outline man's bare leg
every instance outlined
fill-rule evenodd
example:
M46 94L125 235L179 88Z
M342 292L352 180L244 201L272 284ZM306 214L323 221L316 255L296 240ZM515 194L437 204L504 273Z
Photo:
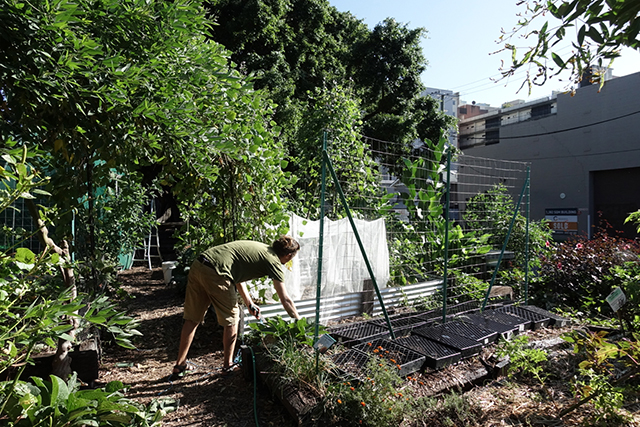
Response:
M186 362L188 352L194 338L198 323L190 320L185 320L182 328L177 360L176 365L184 365Z
M223 367L227 368L233 365L234 352L235 346L237 338L237 323L236 325L224 326L223 329Z

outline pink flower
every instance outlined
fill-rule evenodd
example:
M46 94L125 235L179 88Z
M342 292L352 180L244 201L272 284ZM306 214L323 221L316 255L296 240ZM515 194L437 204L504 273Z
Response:
M550 245L549 241L547 241L546 240L545 245L547 248L551 246Z
M557 268L560 269L562 269L562 263L560 262L557 263Z
M578 243L576 246L576 249L581 249L583 248L583 244L582 243Z

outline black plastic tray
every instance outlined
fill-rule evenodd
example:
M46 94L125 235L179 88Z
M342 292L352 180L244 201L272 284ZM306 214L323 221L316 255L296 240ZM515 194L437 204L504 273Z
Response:
M518 332L522 332L528 329L531 329L533 322L530 320L525 319L514 314L504 312L500 312L495 310L485 310L482 314L485 318L501 323L511 326L517 327Z
M459 314L475 312L479 311L481 305L479 301L473 300L457 304L448 306L447 309L447 317Z
M434 369L440 369L451 364L457 363L461 358L461 353L458 351L450 347L425 337L414 334L409 336L397 339L395 342L400 344L424 355L425 357L424 369L425 366Z
M343 345L349 347L368 341L379 338L385 338L390 336L390 332L387 328L367 322L360 322L344 326L332 327L328 329L328 333L337 341Z
M426 322L428 324L436 322L442 321L442 309L435 309L416 313L414 316L419 319Z
M425 362L426 358L424 355L404 346L399 344L394 341L383 339L378 339L355 346L354 349L382 358L386 360L398 368L398 375L405 376L420 370Z
M358 377L365 368L370 357L369 354L363 352L356 349L351 348L336 354L332 356L333 362L342 370L347 373Z
M522 305L521 307L525 309L549 318L550 319L549 326L559 327L563 327L568 326L571 322L570 320L536 306L530 305Z
M496 311L515 315L522 318L532 321L532 329L536 330L537 329L548 326L551 320L550 318L541 314L530 311L518 306L502 306L504 307L497 308Z
M424 320L414 314L408 315L403 314L395 316L389 318L389 323L390 323L396 338L409 335L413 329L423 326L427 323ZM385 318L379 318L370 321L370 323L387 328L387 323Z
M478 341L451 333L441 331L435 329L431 326L426 326L414 330L413 334L419 335L425 337L450 347L460 352L462 358L466 358L479 353L483 346Z
M464 322L470 323L477 326L491 331L495 331L498 335L504 339L509 340L516 334L518 333L518 327L497 322L488 318L481 314L465 314L456 319L458 319Z
M440 325L432 327L436 330L440 330L446 333L452 333L475 340L484 345L497 341L498 333L495 331L487 329L469 322L458 320L454 320Z

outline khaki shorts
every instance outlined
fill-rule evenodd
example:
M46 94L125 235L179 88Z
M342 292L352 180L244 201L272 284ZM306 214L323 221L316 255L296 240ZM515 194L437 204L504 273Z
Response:
M222 326L229 326L236 325L239 320L239 309L235 286L229 278L218 275L214 269L207 266L196 260L191 266L187 283L184 307L184 319L199 323L203 322L207 309L212 304L216 313L218 323Z

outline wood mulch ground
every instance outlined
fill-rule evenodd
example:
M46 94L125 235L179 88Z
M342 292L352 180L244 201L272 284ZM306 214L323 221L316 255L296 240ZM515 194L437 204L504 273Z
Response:
M240 372L224 376L220 370L222 363L222 330L217 324L214 316L208 316L198 330L189 354L189 361L195 365L195 372L182 378L169 377L177 354L182 318L183 290L174 284L165 285L161 268L134 267L119 274L122 289L130 297L122 299L122 307L132 316L140 320L140 331L143 335L134 341L138 349L130 350L106 344L103 351L99 383L119 380L129 386L128 397L147 403L154 399L169 398L179 400L178 409L164 417L163 426L218 427L271 426L292 427L298 424L265 386L259 384L255 390L257 397L254 401L254 383L245 380ZM517 383L501 378L486 380L479 386L469 387L469 379L486 369L486 364L493 356L492 348L485 348L481 356L464 361L436 372L415 374L411 390L416 397L440 395L448 390L463 391L482 411L481 420L475 426L582 426L593 412L593 407L588 404L559 421L552 417L573 402L569 381L575 364L570 347L554 346L551 353L553 375L567 380L560 381ZM557 343L557 337L568 329L545 328L539 331L529 331L530 339L542 342ZM627 426L640 426L640 405L636 402L625 409L634 418Z
M144 335L135 340L136 350L123 349L117 346L109 346L103 350L102 365L99 381L103 384L116 379L131 387L127 396L148 404L152 399L167 398L179 400L179 408L164 418L163 426L189 426L228 427L255 426L253 398L254 392L253 384L245 380L240 372L224 376L220 370L222 366L222 330L217 324L214 315L205 317L205 324L199 327L187 359L195 365L193 373L181 378L169 378L176 359L182 322L183 291L174 285L165 285L161 268L134 267L119 274L122 289L130 296L121 302L126 311L141 322L138 330ZM258 398L256 402L259 426L295 426L293 420L266 388L262 386L257 389Z

